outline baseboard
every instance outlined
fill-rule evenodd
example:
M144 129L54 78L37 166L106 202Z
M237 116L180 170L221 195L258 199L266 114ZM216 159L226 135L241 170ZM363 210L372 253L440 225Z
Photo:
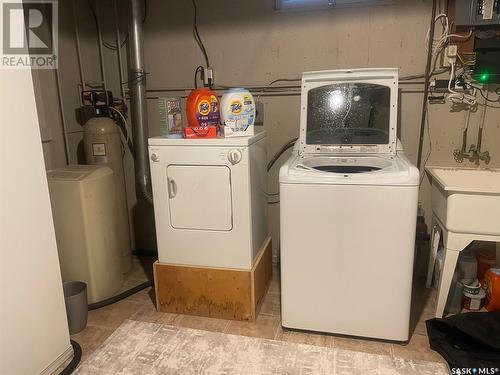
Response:
M59 356L59 357L45 368L39 375L56 375L56 371L59 370L60 366L65 363L68 359L72 358L73 354L73 349L71 345Z

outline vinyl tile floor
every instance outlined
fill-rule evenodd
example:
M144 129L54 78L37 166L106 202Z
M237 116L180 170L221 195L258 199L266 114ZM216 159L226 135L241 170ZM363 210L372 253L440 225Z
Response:
M255 322L242 322L177 314L161 313L156 311L154 300L154 290L148 288L117 303L100 309L89 312L87 329L71 337L81 345L83 353L82 362L113 333L125 319L129 319L239 335L251 336L300 343L387 355L409 359L444 362L441 356L430 349L425 328L425 320L432 318L436 301L435 292L425 288L423 275L419 270L417 265L414 286L411 323L412 333L410 341L406 344L401 344L359 339L355 338L282 329L280 322L280 306L279 267L274 267L272 280L258 316ZM136 285L151 277L152 261L145 258L134 258L132 269L126 276L124 288Z

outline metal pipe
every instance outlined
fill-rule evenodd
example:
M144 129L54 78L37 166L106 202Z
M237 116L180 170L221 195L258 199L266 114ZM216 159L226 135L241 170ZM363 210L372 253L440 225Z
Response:
M470 123L471 107L469 104L468 109L466 116L466 122L465 127L463 133L462 150L461 148L462 153L465 153L466 151L467 139L469 123Z
M302 92L296 91L298 92L264 92L248 90L253 93L254 96L259 97L279 97L300 96ZM420 94L424 91L420 90L401 90L400 93L403 94ZM182 92L186 90L179 89L177 90L171 90L157 91L155 90L153 91L159 93L164 92ZM147 96L147 100L156 100L161 96L152 95L154 96ZM175 95L184 99L188 97L188 94ZM126 96L126 99L130 99L130 96ZM148 92L150 90L145 90Z
M67 126L63 103L63 98L60 79L59 70L55 69L56 78L56 82L58 98L60 117L62 125L63 133L63 141L64 145L65 153L66 164L69 166L70 162L69 139L68 138Z
M232 87L244 87L250 91L255 91L278 92L285 91L284 89L291 91L294 90L300 90L302 86L298 85L284 85L280 86L258 85L251 85L247 86L243 85L239 85L231 86L222 85L220 86L214 86L212 89L216 91L221 90L225 90ZM190 91L194 88L190 87L174 87L172 88L161 88L147 89L146 92L151 93L171 92ZM424 84L424 82L411 82L403 81L398 84L412 84L419 85ZM414 92L424 92L421 90L417 91L411 91ZM403 92L407 92L404 89Z
M482 137L483 130L485 119L488 101L488 96L489 92L487 90L486 93L484 100L484 104L480 122L479 126L477 142L477 151L479 154L481 153Z
M262 94L254 94L257 98L262 97L284 97L299 96L302 94L299 92L295 93L291 93L273 94L266 93ZM156 100L162 96L147 96L147 100ZM185 99L189 96L185 94L183 95L177 95L175 96L181 98ZM129 97L126 98L129 99Z
M80 83L83 90L85 89L85 85L86 85L85 81L83 65L82 64L81 53L81 49L79 33L79 29L77 11L77 4L75 0L73 0L72 3L74 23L75 35L75 43L77 55L78 64L80 79Z
M135 169L136 187L138 187L146 201L152 204L151 181L150 176L148 150L148 132L147 109L146 84L146 73L144 69L143 44L143 26L142 22L144 14L144 10L142 6L142 1L136 0L130 0L131 17L129 29L129 56L128 83L130 98L131 119L133 139L135 154Z
M427 96L429 91L431 70L432 58L433 45L434 39L435 21L437 4L437 0L433 0L432 6L430 27L428 45L428 51L425 70L424 79L425 79L424 90L421 119L419 139L417 159L417 168L420 170L422 158L423 145L424 139L425 127L427 115L428 107L428 100Z
M119 22L118 9L116 0L113 0L114 13L115 25L115 37L117 48L117 56L119 71L120 91L122 99L125 100L125 90L123 86L123 68L121 52L121 39L120 35Z
M100 2L96 1L96 6L95 10L96 16L96 25L98 40L98 48L100 65L101 75L101 79L103 83L104 92L105 91L107 91L105 69L103 51L103 46L102 31L100 26L99 3Z

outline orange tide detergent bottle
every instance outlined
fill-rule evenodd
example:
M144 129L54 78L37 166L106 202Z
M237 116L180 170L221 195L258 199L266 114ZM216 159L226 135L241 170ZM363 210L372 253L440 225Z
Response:
M193 89L187 98L186 107L188 126L184 130L184 134L186 138L213 138L217 137L217 133L220 120L220 110L219 101L214 91L208 88Z

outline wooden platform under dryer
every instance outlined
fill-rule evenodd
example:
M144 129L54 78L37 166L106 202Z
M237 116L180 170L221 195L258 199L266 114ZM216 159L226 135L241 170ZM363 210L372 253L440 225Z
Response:
M157 310L161 312L177 313L236 320L255 320L268 287L272 276L272 251L271 238L267 237L257 255L252 269L248 270L216 268L167 264L158 262L154 262L154 273L156 302Z

